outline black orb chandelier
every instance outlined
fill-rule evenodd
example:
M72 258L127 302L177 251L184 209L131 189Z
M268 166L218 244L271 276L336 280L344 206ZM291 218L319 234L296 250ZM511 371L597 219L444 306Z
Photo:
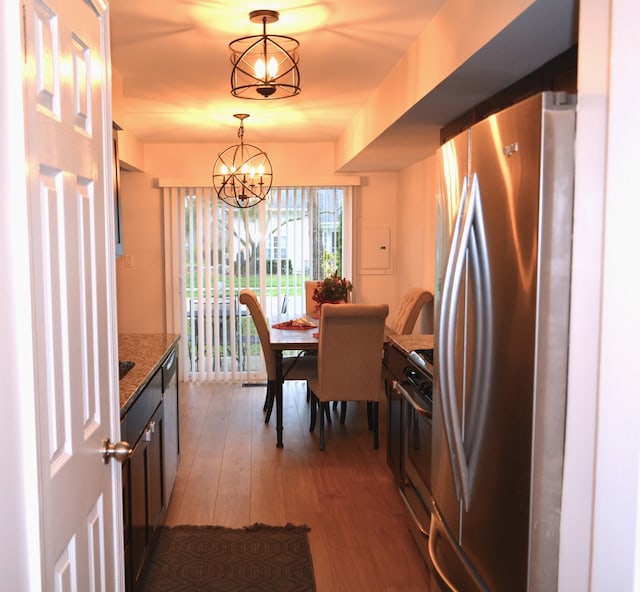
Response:
M270 161L266 153L254 145L243 143L244 130L243 121L250 115L246 114L236 114L233 116L240 120L238 135L240 143L230 147L221 152L214 164L212 175L214 188L219 199L231 206L237 208L248 208L256 205L265 199L272 185L272 169Z
M231 92L233 96L248 99L277 99L295 96L300 93L300 75L298 67L298 54L299 42L292 37L277 35L267 35L265 25L279 21L279 12L271 10L256 10L249 13L250 21L263 24L263 34L250 36L234 40L229 45L233 67L231 74Z

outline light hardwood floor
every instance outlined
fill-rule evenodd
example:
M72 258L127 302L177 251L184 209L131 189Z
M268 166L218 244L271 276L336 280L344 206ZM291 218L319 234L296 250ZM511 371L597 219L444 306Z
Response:
M262 409L265 386L244 387L238 384L180 383L181 437L181 459L175 486L166 517L166 524L213 524L238 528L258 522L274 525L305 524L310 527L309 537L318 592L423 592L429 589L427 569L408 532L402 503L386 463L386 417L384 405L380 405L381 448L375 452L372 446L372 435L367 428L364 404L350 403L346 423L340 426L336 412L331 426L327 428L326 452L319 451L317 433L309 433L309 411L304 383L287 381L284 393L284 449L275 447L275 412L269 425L265 425Z

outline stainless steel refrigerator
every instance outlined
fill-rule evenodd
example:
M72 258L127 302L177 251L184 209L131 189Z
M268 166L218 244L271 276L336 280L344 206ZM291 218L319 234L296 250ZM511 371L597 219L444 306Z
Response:
M432 474L432 516L428 548L433 590L512 592L531 591L549 592L557 588L558 542L566 402L573 189L575 109L571 96L543 92L483 120L442 146L438 153L440 175L436 261L436 318Z

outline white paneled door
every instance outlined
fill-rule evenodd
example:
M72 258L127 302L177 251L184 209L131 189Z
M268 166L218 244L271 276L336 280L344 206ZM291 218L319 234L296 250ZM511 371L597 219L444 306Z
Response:
M39 501L42 589L49 591L113 591L122 588L121 468L117 463L103 464L101 450L104 438L115 440L119 436L114 282L115 250L111 169L111 120L108 11L103 0L26 0L24 7L26 116L32 298L36 428L39 471Z

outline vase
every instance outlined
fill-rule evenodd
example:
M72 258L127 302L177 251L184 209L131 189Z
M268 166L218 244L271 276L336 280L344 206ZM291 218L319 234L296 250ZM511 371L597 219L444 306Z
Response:
M321 316L321 309L322 305L326 303L333 304L344 304L347 302L344 300L333 300L331 301L324 301L320 303L317 303L316 308L314 314L311 314L312 318L319 319Z

